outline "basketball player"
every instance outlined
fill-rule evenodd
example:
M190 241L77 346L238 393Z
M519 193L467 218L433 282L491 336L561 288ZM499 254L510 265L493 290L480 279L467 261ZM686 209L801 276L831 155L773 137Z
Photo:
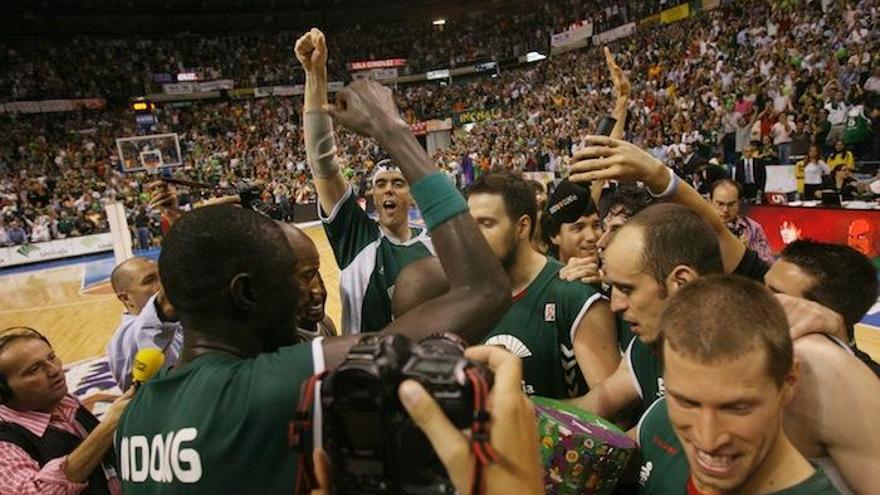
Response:
M332 120L324 107L327 103L327 48L324 34L315 28L297 40L295 52L306 73L304 113L304 127L307 155L319 201L319 213L340 269L340 294L342 301L342 329L348 335L381 330L392 321L390 295L393 291L397 274L408 264L433 253L433 246L426 230L409 226L409 210L413 203L410 184L401 172L389 161L377 164L372 177L372 195L379 221L372 220L358 205L351 187L343 177L337 157Z
M578 282L562 281L558 275L562 264L535 251L530 241L536 212L535 192L526 180L508 173L492 173L481 176L468 190L468 202L472 215L507 273L512 291L513 305L484 341L489 345L501 345L523 359L525 393L557 398L575 397L604 380L615 368L620 359L615 323L607 302L595 287Z
M301 304L298 313L297 333L301 341L309 341L322 336L337 336L336 328L329 316L325 312L325 304L327 296L325 285L320 273L320 256L314 243L308 235L300 229L290 223L278 222L297 256L296 265L296 273L300 285L304 290L301 296Z
M785 408L793 399L800 372L799 363L794 357L785 312L769 291L755 282L736 276L711 276L692 282L672 297L659 322L664 337L662 346L667 397L658 400L641 419L637 434L642 453L641 494L715 493L832 495L838 493L820 468L809 463L787 437L782 425Z
M826 462L825 470L841 493L870 493L880 482L880 424L873 420L874 411L880 409L880 384L865 365L849 351L820 334L795 338L794 349L804 371L795 399L786 411L786 430L792 441L804 455L819 462ZM711 224L718 237L721 255L725 268L758 281L763 281L768 268L753 251L748 250L728 231L709 205L688 185L679 181L662 163L632 144L602 137L591 136L588 140L596 145L582 151L581 162L572 166L580 179L615 178L626 180L642 180L650 191L665 191L660 194L700 212L699 216ZM629 378L629 371L622 365L603 386L580 401L581 406L603 416L611 416L641 395ZM639 353L631 369L646 378L637 381L643 390L662 375L662 367L656 356L649 353ZM611 252L629 226L627 223L613 238L605 258L607 274L620 301L628 288L612 278ZM628 307L631 321L640 307L632 301L617 306L612 294L612 308ZM660 335L654 318L650 325L641 320L643 335L648 328L654 339ZM665 303L654 298L658 315ZM839 418L847 418L847 428L840 428ZM831 334L838 329L817 328ZM662 387L657 387L657 394L663 395ZM684 236L681 242L687 242L689 236Z
M226 493L253 494L289 493L295 483L298 450L289 443L288 428L295 417L301 383L313 374L339 365L356 337L320 338L293 346L301 288L296 272L298 252L276 222L249 210L228 206L210 206L186 214L171 228L159 259L162 282L184 325L184 347L178 367L161 373L139 389L132 406L121 419L116 438L120 457L120 473L126 495L175 493L204 494ZM444 331L460 332L467 339L481 339L507 308L509 290L502 268L468 213L463 199L439 172L398 115L390 91L374 82L358 81L343 90L330 110L334 118L355 131L373 137L400 163L418 198L423 198L426 223L433 233L441 261L446 262L450 291L409 311L385 329L418 338Z

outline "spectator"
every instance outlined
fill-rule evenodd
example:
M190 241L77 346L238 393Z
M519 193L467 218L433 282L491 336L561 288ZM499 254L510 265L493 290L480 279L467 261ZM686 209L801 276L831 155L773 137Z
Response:
M765 232L760 223L740 213L740 185L728 179L723 179L712 184L710 191L710 201L730 231L749 249L756 252L761 259L768 264L772 264L775 259Z
M817 192L822 189L826 177L831 173L825 161L821 160L817 145L812 145L809 151L808 157L797 165L803 170L804 184L804 197L808 200L813 200L817 199Z

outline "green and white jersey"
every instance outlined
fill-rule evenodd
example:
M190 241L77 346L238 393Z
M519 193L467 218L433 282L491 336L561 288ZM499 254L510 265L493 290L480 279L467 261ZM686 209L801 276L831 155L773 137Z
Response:
M635 387L642 401L642 410L646 409L653 404L656 400L665 396L665 387L663 377L663 367L659 351L652 346L642 343L638 337L633 337L627 349L625 355Z
M123 492L127 495L152 495L185 494L189 495L242 494L266 495L292 493L296 482L297 449L289 445L288 428L297 407L302 383L324 367L322 337L310 342L287 347L249 359L242 359L219 353L201 356L182 368L162 372L140 388L122 415L116 431L115 444ZM320 432L320 408L315 408L315 432Z
M637 427L637 435L642 457L642 462L639 474L639 493L643 495L686 495L690 473L690 467L686 455L669 419L666 397L655 401L644 414ZM839 493L822 470L814 465L816 471L812 476L797 485L775 492L770 495L833 495Z
M404 267L410 263L435 253L427 229L411 227L412 238L405 243L386 234L372 218L358 206L350 186L330 213L326 216L319 204L319 213L340 270L340 293L342 304L342 333L347 335L380 331L392 321L391 298L397 276Z
M548 259L546 264L534 281L522 292L515 297L511 307L485 339L484 344L502 346L522 359L523 367L524 391L528 394L558 399L581 396L587 392L587 386L574 354L573 343L578 326L592 304L604 297L592 286L576 281L565 281L559 278L558 274L563 265L554 259Z

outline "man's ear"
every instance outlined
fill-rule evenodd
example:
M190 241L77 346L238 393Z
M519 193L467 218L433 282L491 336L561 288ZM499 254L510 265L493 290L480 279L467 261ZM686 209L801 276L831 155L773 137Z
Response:
M251 313L256 312L258 305L257 301L255 283L251 274L247 273L240 273L233 278L229 284L229 289L233 305L237 311Z
M699 278L699 274L692 267L685 265L677 265L666 278L667 291L670 295L675 293L683 287Z
M117 299L128 309L131 301L130 302L130 297L128 293L126 292L120 292L116 294Z
M523 239L527 240L531 238L532 224L531 218L527 215L523 215L517 220L516 227L517 239Z

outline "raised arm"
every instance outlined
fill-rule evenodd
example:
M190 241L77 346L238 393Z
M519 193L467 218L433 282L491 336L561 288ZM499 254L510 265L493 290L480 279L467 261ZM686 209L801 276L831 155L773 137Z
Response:
M429 301L407 312L387 327L385 331L402 333L416 339L440 332L456 332L472 343L480 341L504 313L510 303L508 281L502 267L468 212L465 201L448 180L437 168L400 117L390 90L375 82L362 80L355 82L337 94L336 104L325 106L334 119L357 133L374 138L392 158L412 186L412 193L428 225L434 246L448 279L450 290L441 297Z
M745 254L745 247L726 227L720 217L711 206L687 183L678 179L662 162L640 148L628 142L601 136L589 136L587 140L589 146L575 154L574 163L571 168L570 179L576 182L615 179L627 181L641 181L656 195L664 197L670 201L686 206L698 214L713 228L718 236L725 273L732 273L737 267Z
M626 75L616 62L613 55L606 46L603 49L610 76L614 86L615 102L612 113L612 117L617 121L609 136L615 139L623 139L624 135L630 92L631 94L631 84ZM591 198L596 205L601 198L603 188L606 182L605 180L599 180L591 182Z
M323 108L328 102L327 48L324 34L317 29L313 28L296 42L295 53L305 72L306 78L303 115L303 123L307 160L311 170L320 205L324 212L330 213L346 192L348 186L341 172L336 151L336 144L332 118Z

